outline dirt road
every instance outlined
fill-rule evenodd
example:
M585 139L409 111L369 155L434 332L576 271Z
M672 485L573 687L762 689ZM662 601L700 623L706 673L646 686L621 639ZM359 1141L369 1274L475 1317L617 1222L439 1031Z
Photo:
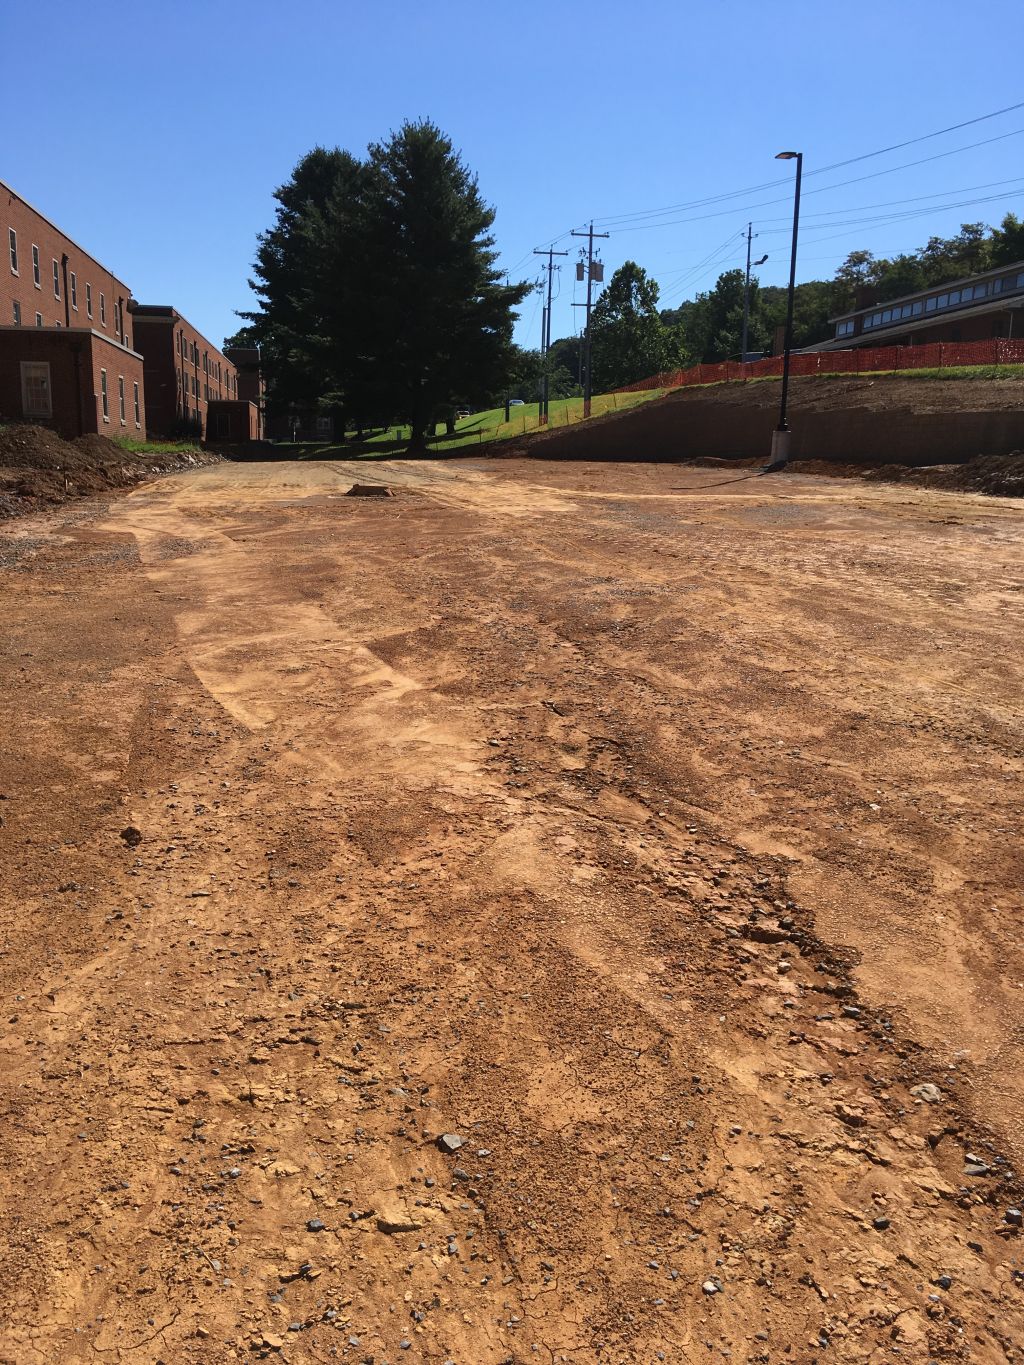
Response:
M0 761L3 1244L0 1253L0 1360L7 1362L457 1362L1003 1362L1024 1360L1024 1246L1016 1170L1024 1161L1024 949L1021 942L1021 506L1007 501L826 480L758 479L689 468L452 461L441 465L221 465L6 529L0 544L3 752ZM388 501L339 496L371 474L397 489Z

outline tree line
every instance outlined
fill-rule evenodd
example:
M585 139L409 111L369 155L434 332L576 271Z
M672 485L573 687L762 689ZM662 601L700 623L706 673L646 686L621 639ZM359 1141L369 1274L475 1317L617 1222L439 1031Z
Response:
M275 221L259 238L251 281L258 306L240 315L246 324L226 344L260 346L271 411L301 410L335 414L342 429L406 423L416 448L440 420L452 425L457 409L496 406L507 396L536 400L541 385L542 357L511 340L518 307L534 286L502 278L491 232L495 215L451 141L429 120L407 123L360 158L339 148L316 147L298 163L289 182L276 191ZM666 370L740 357L744 300L744 270L723 271L713 288L674 308L659 308L659 286L636 261L627 261L615 271L591 312L593 391L612 390ZM887 258L852 250L831 280L808 280L795 287L793 345L799 349L831 337L830 317L1024 259L1024 222L1008 213L998 228L966 223L950 239L933 236L919 250ZM787 290L780 286L762 286L751 276L747 350L772 354L785 324ZM549 394L556 399L580 393L584 375L581 337L555 339L548 355Z
M658 285L631 260L617 270L593 311L593 383L596 391L619 387L665 370L740 358L745 271L738 268L721 273L714 287L673 309L658 309ZM850 252L831 280L809 280L795 286L793 346L802 348L833 337L830 320L849 311L1024 260L1024 222L1008 213L996 229L981 223L963 224L959 232L948 238L933 236L919 250L885 259L862 249ZM773 354L786 319L787 289L782 286L763 286L751 275L747 350ZM552 342L552 356L568 378L578 373L579 339L574 337Z

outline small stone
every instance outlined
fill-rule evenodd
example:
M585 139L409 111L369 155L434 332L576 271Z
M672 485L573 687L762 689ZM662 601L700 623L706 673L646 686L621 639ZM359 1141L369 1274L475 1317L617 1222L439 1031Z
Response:
M965 1175L976 1177L987 1176L990 1172L990 1167L986 1164L976 1159L966 1163L964 1169Z
M708 1279L703 1283L702 1288L703 1292L708 1295L714 1295L721 1292L721 1284L712 1279Z
M436 1141L436 1144L441 1151L447 1154L453 1154L459 1150L464 1144L464 1139L456 1134L450 1133L446 1133L439 1136Z
M396 1214L378 1216L376 1222L377 1230L387 1235L394 1235L421 1230L423 1224L406 1215Z
M285 1343L283 1338L274 1334L268 1333L264 1333L262 1337L262 1345L267 1348L275 1351L283 1349Z
M942 1094L938 1086L932 1083L923 1083L914 1087L910 1091L911 1095L929 1104L937 1104L941 1102L942 1098Z
M865 1125L866 1121L865 1115L861 1109L841 1103L837 1103L835 1109L836 1116L845 1124L851 1127L861 1127Z
M1024 1224L1024 1214L1020 1209L1014 1208L1008 1208L1004 1215L1004 1220L1007 1224L1020 1227Z
M891 1225L891 1220L887 1217L881 1216L873 1219L872 1225L875 1230L883 1231L888 1229Z
M313 1218L308 1221L306 1226L308 1231L316 1233L325 1230L325 1224L318 1218Z
M952 1280L950 1276L944 1274L939 1276L938 1276L934 1282L938 1287L944 1290L949 1290L952 1285Z
M845 1004L842 1008L842 1015L847 1018L854 1019L859 1019L862 1013L859 1007Z
M121 839L130 847L135 847L142 842L143 837L142 831L133 825L129 825L120 832Z

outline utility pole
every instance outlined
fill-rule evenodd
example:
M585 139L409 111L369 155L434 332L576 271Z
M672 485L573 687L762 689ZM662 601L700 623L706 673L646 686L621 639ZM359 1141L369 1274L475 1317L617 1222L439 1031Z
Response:
M539 418L539 425L547 425L549 415L549 390L548 355L551 339L552 281L554 267L553 260L554 256L568 256L568 251L554 251L551 247L546 251L535 249L534 254L547 255L548 259L546 267L547 273L547 302L542 314L542 338L541 345L542 367L542 389Z
M572 231L572 237L584 237L588 239L586 272L587 284L587 296L585 305L573 305L586 307L586 321L584 337L585 351L584 415L585 420L591 416L592 379L591 315L592 303L592 285L594 277L595 265L593 258L593 244L595 238L608 238L610 233L595 233L592 221L587 232ZM603 263L598 262L599 278L603 280Z
M741 349L740 362L745 360L748 348L748 333L750 290L751 257L752 223L748 222L747 239L745 283ZM761 266L768 258L767 253L757 261L752 264Z

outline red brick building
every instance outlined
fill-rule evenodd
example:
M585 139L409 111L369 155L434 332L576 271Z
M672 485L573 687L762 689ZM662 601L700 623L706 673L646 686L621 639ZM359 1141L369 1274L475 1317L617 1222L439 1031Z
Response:
M919 345L934 342L962 343L993 339L1012 339L1024 336L1024 261L1004 265L965 279L908 294L881 304L874 303L833 319L835 338L806 349L820 351L896 345Z
M4 183L0 181L0 225L4 255L0 272L0 326L88 328L129 346L127 308L130 289Z
M152 434L168 436L184 433L191 425L200 436L207 435L209 406L212 401L239 401L239 373L229 359L170 305L143 305L132 300L129 306L136 343L144 358L146 404L149 428Z
M143 367L143 357L90 329L0 328L0 421L21 421L51 427L67 440L90 432L112 437L125 436L140 439L146 436Z
M254 347L225 347L225 353L230 362L236 367L238 378L238 397L256 405L257 413L256 435L252 439L263 439L265 427L265 385L262 373L260 349Z
M0 420L24 420L52 426L66 437L91 432L145 436L146 431L142 357L133 349L127 310L129 287L7 186L0 181L0 399Z

